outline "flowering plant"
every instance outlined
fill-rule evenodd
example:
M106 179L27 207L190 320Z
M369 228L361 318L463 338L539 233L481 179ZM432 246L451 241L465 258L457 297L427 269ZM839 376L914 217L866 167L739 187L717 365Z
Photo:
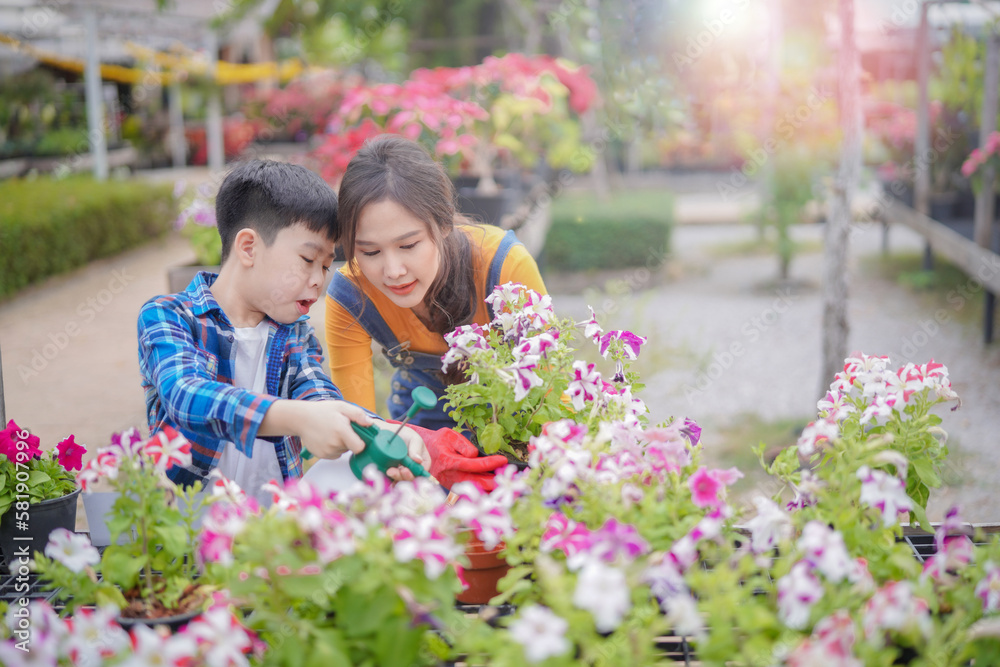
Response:
M821 419L805 429L796 447L784 451L767 469L786 485L772 498L756 497L756 511L746 512L742 538L719 540L713 547L717 566L687 572L685 577L706 617L706 633L698 646L699 656L712 665L739 656L751 664L805 666L821 660L843 666L911 664L963 665L972 657L994 659L1000 646L992 620L1000 599L990 599L1000 545L962 522L954 508L937 528L928 526L924 512L928 489L938 485L944 434L930 408L957 399L944 367L932 361L889 370L887 358L860 355L848 359L818 407ZM933 534L934 553L928 558L908 541L899 520L910 512Z
M982 186L982 175L986 164L992 165L994 172L994 178L1000 178L1000 132L995 131L990 134L982 147L973 149L961 167L962 175L972 180L973 187L978 191Z
M515 564L494 602L513 601L516 612L494 624L475 624L457 647L475 658L488 655L499 664L657 664L664 656L651 648L656 637L674 631L703 664L807 666L821 663L843 666L910 664L961 665L995 661L1000 652L1000 565L1000 544L962 522L956 509L931 533L935 554L923 557L905 538L899 516L920 506L926 472L939 465L935 442L944 437L928 410L941 403L956 400L945 368L933 362L888 370L885 358L860 355L847 361L818 410L839 427L818 438L814 424L797 444L765 468L787 485L772 498L755 497L752 509L729 505L725 491L740 475L737 470L710 470L701 464L696 426L686 420L646 429L608 422L593 430L569 421L550 424L534 439L530 470L498 477L497 495L509 498L515 532L507 538L507 560ZM908 488L909 469L923 467L919 482Z
M182 180L176 182L174 188L174 197L180 207L180 211L173 226L188 239L195 254L195 260L197 264L208 266L219 265L221 258L221 239L218 232L215 208L215 191L209 183L203 183L192 189Z
M10 420L5 429L0 430L0 518L17 502L32 504L64 496L77 489L76 474L82 467L82 456L87 451L83 445L76 443L73 434L66 438L44 457L39 438Z
M445 641L463 621L455 606L455 596L461 589L456 562L463 557L459 537L460 518L445 502L445 495L439 486L425 478L393 484L374 469L347 491L323 494L307 482L297 480L271 486L275 502L265 511L233 485L228 485L225 500L212 505L206 517L198 554L206 564L206 578L228 589L234 604L252 609L245 622L268 645L268 664L372 664L405 666L438 662L450 652Z
M580 118L595 102L598 89L585 68L546 56L528 57L515 52L501 57L488 57L479 65L456 68L417 69L401 84L362 84L348 91L338 111L331 116L325 143L312 154L323 163L321 174L332 183L339 179L352 155L367 137L386 132L397 133L422 144L454 171L469 171L480 178L480 193L492 195L495 190L494 172L500 166L535 167L541 154L551 167L587 171L593 160L593 152L583 147Z
M78 476L84 493L92 492L99 481L106 481L118 495L113 503L113 514L108 523L111 544L101 554L92 546L88 537L63 530L53 531L44 553L35 563L40 577L66 601L68 612L87 604L114 605L127 618L158 618L180 614L199 608L206 600L206 591L196 583L197 564L194 558L198 529L193 525L205 499L199 483L187 489L174 485L164 474L171 466L190 464L190 443L169 427L145 442L134 428L113 436L111 445L98 451Z
M332 69L317 69L309 69L283 85L249 92L241 110L248 119L266 127L260 133L262 139L293 141L304 141L317 132L322 132L331 106L337 105L342 100L346 90L356 84L350 74L338 72Z
M503 471L493 495L506 501L515 530L506 538L506 559L514 566L501 583L502 594L493 602L513 602L517 611L500 623L501 627L478 626L465 634L458 649L477 655L489 654L500 664L549 661L545 664L654 664L659 660L656 639L674 629L690 634L702 629L695 605L675 568L677 563L691 564L697 558L697 540L716 537L730 521L724 491L739 475L734 471L708 470L700 464L699 428L690 420L676 420L664 427L644 428L623 422L606 422L593 430L566 419L547 425L543 434L532 439L531 467L521 472ZM661 613L658 597L677 592L666 614Z
M259 643L231 612L220 606L216 606L195 618L176 633L163 632L140 624L127 631L116 620L117 609L106 607L80 609L70 618L64 619L45 601L33 601L23 607L12 606L7 613L5 626L0 628L0 663L7 665L74 665L95 667L106 666L183 665L187 667L216 667L220 665L248 665L246 654L259 651Z
M646 339L627 331L602 331L592 308L590 320L580 323L554 315L550 296L542 295L516 282L499 286L486 299L496 315L486 328L475 324L460 327L444 337L450 348L442 358L442 368L446 373L455 364L469 380L446 387L446 403L459 426L472 432L486 454L505 452L523 461L528 453L523 449L531 437L540 434L545 423L573 417L585 426L622 418L637 422L646 412L645 405L631 393L640 389L636 375L628 370L628 364L636 359ZM610 382L604 379L595 364L577 358L573 343L574 333L579 327L602 355L615 363L615 372Z

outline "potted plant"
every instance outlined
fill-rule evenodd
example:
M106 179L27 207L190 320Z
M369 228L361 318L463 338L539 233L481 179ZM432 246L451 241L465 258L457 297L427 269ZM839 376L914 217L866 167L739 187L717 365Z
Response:
M323 131L331 107L336 105L343 97L346 90L356 84L353 76L330 69L312 68L279 87L270 87L250 92L242 108L242 114L262 128L255 139L259 143L267 141L304 142L314 135Z
M191 189L184 181L176 181L174 188L174 197L180 207L180 211L173 226L188 240L195 255L194 263L171 267L168 271L168 292L174 293L184 290L196 274L201 271L218 272L221 259L221 240L217 227L215 207L215 189L210 183L202 183Z
M229 486L226 499L212 505L206 517L198 554L206 564L206 579L228 589L233 604L248 611L245 622L267 646L267 663L275 665L326 664L364 664L393 665L434 664L451 654L446 642L455 627L462 627L462 616L455 608L455 596L462 588L454 566L463 549L456 541L456 519L450 514L442 488L426 478L394 484L371 468L364 479L346 492L323 494L303 480L273 485L274 501L270 509L263 510L234 486Z
M481 449L487 454L504 453L514 461L527 462L529 439L541 433L545 423L573 417L585 426L618 419L637 420L647 409L632 394L642 388L628 369L646 339L627 331L602 331L591 308L591 319L581 323L555 316L549 295L544 296L519 284L508 283L498 287L486 299L495 315L488 327L473 325L462 326L444 337L450 348L442 358L442 369L447 373L455 364L464 374L468 381L450 385L446 391L446 403L459 426L471 433ZM574 335L579 328L606 359L610 354L614 369L611 381L605 381L595 364L577 358L578 350L573 347Z
M820 419L805 429L797 445L766 467L784 486L774 498L755 497L752 508L729 504L725 490L740 476L737 470L711 470L700 464L697 427L684 419L654 429L605 423L595 431L570 421L550 424L533 441L532 468L500 481L494 494L513 499L510 511L515 530L508 539L507 559L514 564L495 602L514 602L514 613L490 622L475 622L455 648L474 663L659 664L667 653L708 665L734 664L803 666L826 662L844 666L909 664L964 665L970 660L992 662L1000 652L995 616L1000 609L1000 542L963 523L954 509L931 533L936 552L928 559L913 552L899 523L907 513L922 519L928 489L935 487L946 450L934 407L957 400L944 367L931 361L890 370L884 357L851 357L819 405Z
M99 481L107 482L117 494L108 525L111 543L99 554L86 536L64 532L54 534L36 565L40 578L65 601L67 613L85 605L112 605L118 609L121 623L181 623L202 611L209 599L209 587L198 582L198 564L194 558L198 531L194 524L203 503L208 500L198 484L188 488L178 487L166 477L165 471L173 465L187 465L190 461L190 443L170 427L143 441L134 429L115 435L109 447L101 449L80 473L79 480L85 493L93 489Z
M732 530L732 514L726 502L726 488L741 476L734 470L710 470L701 464L700 429L690 420L676 419L663 426L644 427L636 422L610 421L591 428L570 420L550 423L532 441L531 468L499 479L493 495L508 500L514 530L506 539L506 559L512 566L492 604L512 603L515 611L493 623L475 624L462 638L456 649L472 662L570 664L657 664L665 659L662 639L678 631L690 636L704 632L695 601L680 576L671 576L676 562L692 563L697 557L696 542ZM669 591L677 594L668 608L659 602Z
M513 52L502 57L489 57L477 66L455 68L417 69L401 84L362 84L347 92L338 111L331 116L324 144L312 152L328 182L337 183L352 155L367 137L384 132L398 133L421 143L444 164L455 179L461 210L491 224L499 224L502 216L513 211L525 196L523 171L566 169L576 172L589 171L595 152L584 145L580 117L595 104L598 89L585 68L546 56L529 57Z
M55 449L43 454L39 438L10 420L5 429L0 430L0 548L9 571L15 571L15 564L26 565L35 552L44 548L50 533L57 528L73 531L76 525L77 499L80 493L75 473L81 469L85 447L77 443L72 435L60 442Z

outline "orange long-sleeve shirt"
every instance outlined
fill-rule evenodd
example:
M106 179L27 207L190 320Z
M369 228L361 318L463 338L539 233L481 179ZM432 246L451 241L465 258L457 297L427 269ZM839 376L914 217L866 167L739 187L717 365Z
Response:
M377 410L375 402L372 338L353 316L328 294L326 298L326 336L331 376L335 385L340 389L345 399L373 411ZM448 350L442 335L428 330L411 310L398 307L362 275L346 264L337 272L362 288L400 343L409 341L411 350L442 355ZM505 233L503 229L492 226L461 226L456 229L467 234L471 242L477 292L478 307L474 319L477 324L485 325L490 321L485 301L485 283L490 264ZM517 282L545 295L546 290L537 265L523 245L518 244L511 248L503 263L499 284Z

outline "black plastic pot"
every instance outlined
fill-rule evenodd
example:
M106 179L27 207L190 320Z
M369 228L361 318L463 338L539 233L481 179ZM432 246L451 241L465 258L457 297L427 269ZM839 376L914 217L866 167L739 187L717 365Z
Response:
M29 505L26 513L16 509L16 504L0 518L0 549L9 572L15 573L18 567L33 558L36 551L44 551L51 532L60 527L74 532L76 526L77 500L81 490L78 488L71 493L61 497Z
M498 225L504 216L515 212L525 196L521 189L501 189L497 195L486 195L476 194L474 188L460 188L458 192L458 207L461 212L475 221L486 224Z
M152 628L162 625L167 627L170 633L176 633L185 627L185 626L204 611L200 609L196 609L185 613L167 617L163 617L154 619L150 618L129 618L118 616L116 620L124 629L131 631L131 629L137 626L142 625Z

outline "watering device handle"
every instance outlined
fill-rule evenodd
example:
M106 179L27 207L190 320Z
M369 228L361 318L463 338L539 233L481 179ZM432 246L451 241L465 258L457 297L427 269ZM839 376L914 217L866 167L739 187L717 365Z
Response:
M396 431L391 433L376 426L360 426L352 421L351 426L365 443L365 448L362 452L351 457L350 464L352 471L358 479L362 479L362 470L373 462L383 474L391 467L404 466L416 476L429 476L427 470L409 457L406 444L397 434L403 427L419 410L432 408L438 400L433 391L426 387L417 387L411 393L413 403Z

